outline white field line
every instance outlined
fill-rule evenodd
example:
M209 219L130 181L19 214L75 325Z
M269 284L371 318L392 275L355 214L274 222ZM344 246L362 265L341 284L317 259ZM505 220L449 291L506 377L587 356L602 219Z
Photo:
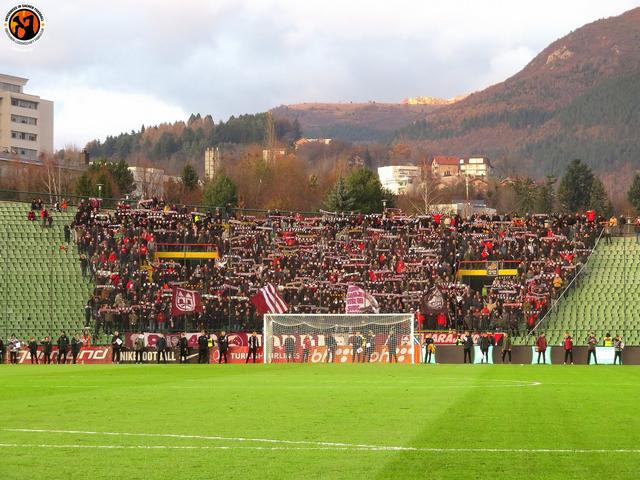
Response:
M166 445L97 445L75 444L32 444L0 443L0 448L38 447L43 448L85 448L108 449L160 449L213 450L217 449L226 450L238 449L261 450L318 450L349 451L399 451L403 452L460 453L552 453L560 454L604 453L640 454L640 449L584 449L522 448L452 448L369 445L334 442L303 441L255 438L190 435L137 433L125 432L103 432L68 430L24 429L2 429L5 431L27 433L56 433L82 435L94 435L163 438L198 439L224 441L255 442L263 442L283 445L281 446L245 446L211 445L194 446ZM303 445L298 447L292 447L288 445Z
M232 450L242 449L247 450L289 451L293 450L316 451L322 450L329 451L345 451L349 452L360 451L390 452L395 451L430 453L495 453L560 454L640 454L640 449L535 449L517 448L513 449L505 448L425 448L403 447L310 447L292 447L230 446L187 446L165 445L97 445L75 444L32 444L0 443L0 448L41 448L64 449L136 449L159 450Z

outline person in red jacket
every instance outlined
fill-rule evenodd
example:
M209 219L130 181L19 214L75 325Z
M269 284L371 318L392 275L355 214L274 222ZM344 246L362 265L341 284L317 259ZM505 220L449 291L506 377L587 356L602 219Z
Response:
M573 341L571 336L569 332L566 332L563 344L564 350L565 351L564 364L567 364L568 360L573 366L573 355L572 351L573 347Z
M538 354L537 363L540 364L540 359L542 355L544 365L546 362L546 358L547 340L544 332L541 332L540 336L537 338L536 342L536 346Z

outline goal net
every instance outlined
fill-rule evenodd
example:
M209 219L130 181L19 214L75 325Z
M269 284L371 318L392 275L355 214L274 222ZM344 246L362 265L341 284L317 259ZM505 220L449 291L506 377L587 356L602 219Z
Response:
M393 363L414 363L414 337L413 314L265 314L263 331L265 351L264 363L306 362L315 363Z

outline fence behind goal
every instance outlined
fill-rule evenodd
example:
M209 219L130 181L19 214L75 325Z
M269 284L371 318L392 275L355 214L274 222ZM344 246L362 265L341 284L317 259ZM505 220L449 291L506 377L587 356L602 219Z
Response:
M266 314L264 318L264 363L306 362L317 363L414 363L414 327L412 314Z

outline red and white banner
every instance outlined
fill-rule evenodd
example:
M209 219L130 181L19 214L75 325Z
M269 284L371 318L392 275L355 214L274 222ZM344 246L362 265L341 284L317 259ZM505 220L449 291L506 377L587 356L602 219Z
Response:
M346 309L345 313L350 314L359 314L367 311L371 311L374 313L378 313L379 309L378 304L375 298L363 289L355 285L349 285L347 290L346 303Z
M272 313L273 314L280 314L284 313L288 310L288 306L277 290L272 284L268 283L249 299L256 309L258 314Z
M171 309L173 317L196 312L202 312L202 306L200 296L198 292L177 287L174 286L172 294L172 304Z

